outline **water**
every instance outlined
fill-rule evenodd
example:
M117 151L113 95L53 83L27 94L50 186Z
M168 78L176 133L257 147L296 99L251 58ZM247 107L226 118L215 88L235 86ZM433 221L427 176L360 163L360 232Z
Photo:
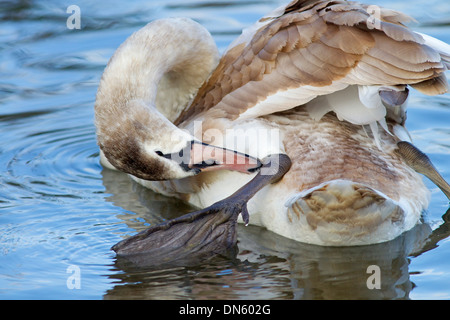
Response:
M210 29L221 51L239 34L240 30L283 2L274 0L224 1L187 0L116 1L108 2L76 1L81 10L81 30L70 30L66 27L67 9L72 1L9 1L0 2L0 299L305 299L353 298L360 299L450 299L450 258L449 225L443 222L442 215L448 210L448 202L443 194L427 180L427 184L432 191L432 202L426 214L426 222L393 241L375 246L348 248L326 248L296 243L255 227L239 227L239 253L235 259L221 257L201 266L151 270L126 268L117 264L111 245L153 224L190 210L188 206L153 193L135 184L122 174L105 170L100 166L93 122L93 107L97 86L105 65L117 46L129 35L152 19L170 16L187 16L195 19ZM430 156L446 179L450 181L450 95L431 98L412 92L408 123L416 144ZM450 43L450 3L438 0L405 2L398 0L375 3L407 12L421 22L415 28ZM381 273L381 289L368 290L366 283L370 275L367 271L369 265L378 265ZM71 265L79 271L79 278L69 270ZM434 229L432 241L424 241Z

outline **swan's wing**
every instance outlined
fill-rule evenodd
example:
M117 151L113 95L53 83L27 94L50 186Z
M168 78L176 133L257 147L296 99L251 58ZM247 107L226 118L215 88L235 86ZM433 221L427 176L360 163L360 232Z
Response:
M410 18L396 11L344 1L294 1L286 7L278 9L245 31L230 47L209 79L202 87L190 107L183 112L176 123L181 123L207 111L209 117L222 117L232 119L252 118L292 108L308 102L317 97L343 90L352 85L358 85L360 103L374 103L370 107L374 116L367 119L367 110L358 110L358 106L345 108L337 107L329 109L342 113L340 117L358 123L372 123L383 118L386 112L373 88L367 86L389 87L398 91L410 85L427 94L439 94L447 91L447 82L444 74L450 53L444 45L438 51L426 44L432 42L403 26ZM318 110L319 115L328 110Z

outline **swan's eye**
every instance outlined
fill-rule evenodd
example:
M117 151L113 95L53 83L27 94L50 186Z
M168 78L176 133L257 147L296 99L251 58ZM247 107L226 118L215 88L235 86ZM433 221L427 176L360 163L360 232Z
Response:
M163 152L159 151L155 151L155 152L157 155L162 157L166 159L172 160L172 154L164 154Z

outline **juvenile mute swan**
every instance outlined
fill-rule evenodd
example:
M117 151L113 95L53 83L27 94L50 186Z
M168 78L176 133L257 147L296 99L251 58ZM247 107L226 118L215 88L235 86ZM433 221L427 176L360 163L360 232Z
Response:
M203 209L178 219L172 220L131 237L112 247L119 254L154 253L162 247L206 251L233 244L237 240L234 225L241 212L244 222L259 225L291 239L312 244L338 246L373 244L393 239L416 224L429 201L429 192L417 172L427 175L450 198L450 189L426 156L412 144L405 126L408 89L412 88L428 95L444 94L448 87L445 72L450 64L450 46L438 40L415 32L404 26L411 19L400 12L379 8L374 16L367 6L355 2L311 0L292 2L275 10L242 33L220 59L212 37L203 27L189 19L175 18L156 20L130 36L117 50L106 67L99 86L95 107L97 134L103 164L127 173L137 181L157 192L182 199Z

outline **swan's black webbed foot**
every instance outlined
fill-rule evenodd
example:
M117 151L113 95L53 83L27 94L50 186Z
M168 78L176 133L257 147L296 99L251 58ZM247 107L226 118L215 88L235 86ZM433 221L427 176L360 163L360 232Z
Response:
M236 227L239 214L241 214L245 225L250 221L246 203L262 188L281 179L291 166L291 162L288 156L284 154L275 154L262 159L262 165L258 173L252 180L230 196L204 209L193 212L150 228L120 242L112 247L118 257L124 257L137 264L154 265L172 265L190 263L219 254L223 254L234 248L237 242L237 236Z

